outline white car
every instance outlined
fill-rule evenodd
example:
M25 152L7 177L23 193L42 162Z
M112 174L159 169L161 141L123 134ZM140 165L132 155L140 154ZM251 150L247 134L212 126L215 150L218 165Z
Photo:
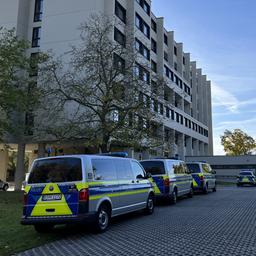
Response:
M9 184L8 183L3 181L0 179L0 190L7 191L9 187Z

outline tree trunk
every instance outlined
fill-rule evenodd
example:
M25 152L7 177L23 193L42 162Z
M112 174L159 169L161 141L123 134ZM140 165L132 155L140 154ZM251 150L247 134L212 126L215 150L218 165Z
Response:
M108 149L108 145L104 143L101 145L100 146L101 152L104 153L108 153L109 152Z
M39 143L38 146L38 158L42 158L45 157L45 148L46 144L44 143Z
M17 161L15 175L15 191L20 191L22 187L22 183L25 179L25 170L24 166L25 154L25 143L19 143L18 146Z

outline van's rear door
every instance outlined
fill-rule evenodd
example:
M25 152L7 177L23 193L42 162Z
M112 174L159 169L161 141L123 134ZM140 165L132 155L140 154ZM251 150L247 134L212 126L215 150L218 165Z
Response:
M166 174L164 163L163 161L153 160L148 160L146 161L142 161L140 162L143 167L148 174L149 172L152 176L152 180L154 183L154 190L156 195L165 194L169 194L169 179L167 175Z
M78 186L82 181L82 164L80 158L72 157L62 157L56 158L43 159L35 161L28 179L28 186L26 187L27 197L25 211L24 215L27 217L33 217L77 215L79 208L79 190Z

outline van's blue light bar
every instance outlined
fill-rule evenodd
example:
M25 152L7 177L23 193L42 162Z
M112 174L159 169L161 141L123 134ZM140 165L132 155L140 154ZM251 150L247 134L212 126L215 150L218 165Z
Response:
M107 156L116 157L128 158L128 153L126 152L111 152L109 153L102 153L97 155Z

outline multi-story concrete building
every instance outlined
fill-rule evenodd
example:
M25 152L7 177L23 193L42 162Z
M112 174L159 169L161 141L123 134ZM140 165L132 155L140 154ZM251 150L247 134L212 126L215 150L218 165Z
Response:
M165 139L165 144L162 148L166 155L178 155L181 159L186 155L213 155L212 127L211 92L211 83L198 67L195 61L191 62L189 53L184 53L183 44L175 41L173 31L167 31L164 26L164 18L157 18L151 10L151 0L78 0L74 1L66 0L2 0L0 11L0 26L9 28L15 27L18 35L32 42L30 54L34 54L41 50L45 51L51 49L58 55L63 53L73 44L79 43L79 25L87 20L92 13L99 13L114 18L119 21L113 31L113 40L119 40L126 37L134 41L135 48L141 53L142 57L151 69L146 75L153 87L154 83L153 77L155 73L166 80L163 101L154 101L152 109L157 112L163 118L162 133ZM152 151L152 155L160 153Z

